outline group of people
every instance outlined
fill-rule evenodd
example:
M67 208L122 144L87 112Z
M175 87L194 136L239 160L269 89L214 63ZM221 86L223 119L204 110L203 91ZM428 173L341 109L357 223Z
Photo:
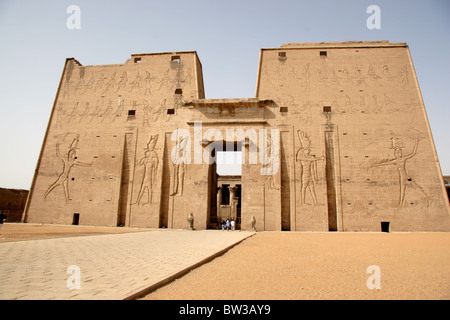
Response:
M231 230L235 230L236 225L236 221L234 219L228 220L230 219L226 219L226 221L224 221L223 218L220 222L222 230L225 230L225 228L228 232L231 228Z

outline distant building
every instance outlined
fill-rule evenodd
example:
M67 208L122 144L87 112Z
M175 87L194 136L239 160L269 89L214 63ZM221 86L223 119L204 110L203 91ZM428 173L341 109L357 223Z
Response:
M326 231L450 231L449 205L426 113L408 46L404 43L390 43L386 41L362 41L358 42L290 43L277 48L261 49L255 98L205 99L202 67L196 51L134 54L124 64L84 66L72 57L66 60L42 148L23 220L28 222L114 226L188 228L187 216L193 212L196 229L213 228L217 220L226 216L239 218L241 229L249 230L254 216L258 230ZM228 150L242 150L242 175L228 186L216 173L215 150L224 147Z
M444 179L444 183L447 193L449 199L450 201L450 176L445 176L443 177Z
M27 199L28 195L28 190L16 189L12 189L0 188L0 210L2 210L7 217L7 222L21 222L23 213Z

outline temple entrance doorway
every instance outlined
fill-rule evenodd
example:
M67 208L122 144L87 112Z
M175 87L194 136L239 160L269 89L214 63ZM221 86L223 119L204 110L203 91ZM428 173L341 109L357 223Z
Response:
M234 221L234 229L240 229L241 223L241 197L242 193L241 174L242 159L241 144L237 142L228 143L230 142L221 141L212 143L210 147L211 151L212 163L209 167L209 176L208 180L209 186L209 206L208 229L222 229L221 222L227 220Z

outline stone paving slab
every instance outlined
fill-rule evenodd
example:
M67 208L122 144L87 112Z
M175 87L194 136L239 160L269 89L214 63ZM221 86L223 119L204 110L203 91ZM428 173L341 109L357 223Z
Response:
M42 300L59 299L101 300L112 299L128 299L136 297L150 289L155 288L177 277L228 249L255 233L242 231L200 230L196 231L182 230L154 230L146 232L101 235L66 238L34 240L0 243L0 299L17 299L21 300L36 299ZM75 271L79 269L79 278ZM79 283L80 288L73 287Z

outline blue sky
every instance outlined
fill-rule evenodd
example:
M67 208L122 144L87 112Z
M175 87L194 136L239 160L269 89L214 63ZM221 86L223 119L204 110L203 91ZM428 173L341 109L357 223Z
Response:
M183 0L164 1L44 0L35 1L13 0L0 0L0 187L29 189L66 57L74 57L84 65L123 63L134 53L194 50L199 54L203 68L206 98L229 98L254 97L260 48L277 47L284 43L359 40L388 40L392 42L405 42L409 45L429 119L443 174L450 175L450 151L448 147L450 110L448 106L450 95L448 76L450 72L450 0L408 1L349 0L345 1L243 0ZM371 30L366 27L367 7L373 4L381 8L381 30ZM66 12L69 5L77 5L81 10L81 30L69 30L65 22L69 16Z

